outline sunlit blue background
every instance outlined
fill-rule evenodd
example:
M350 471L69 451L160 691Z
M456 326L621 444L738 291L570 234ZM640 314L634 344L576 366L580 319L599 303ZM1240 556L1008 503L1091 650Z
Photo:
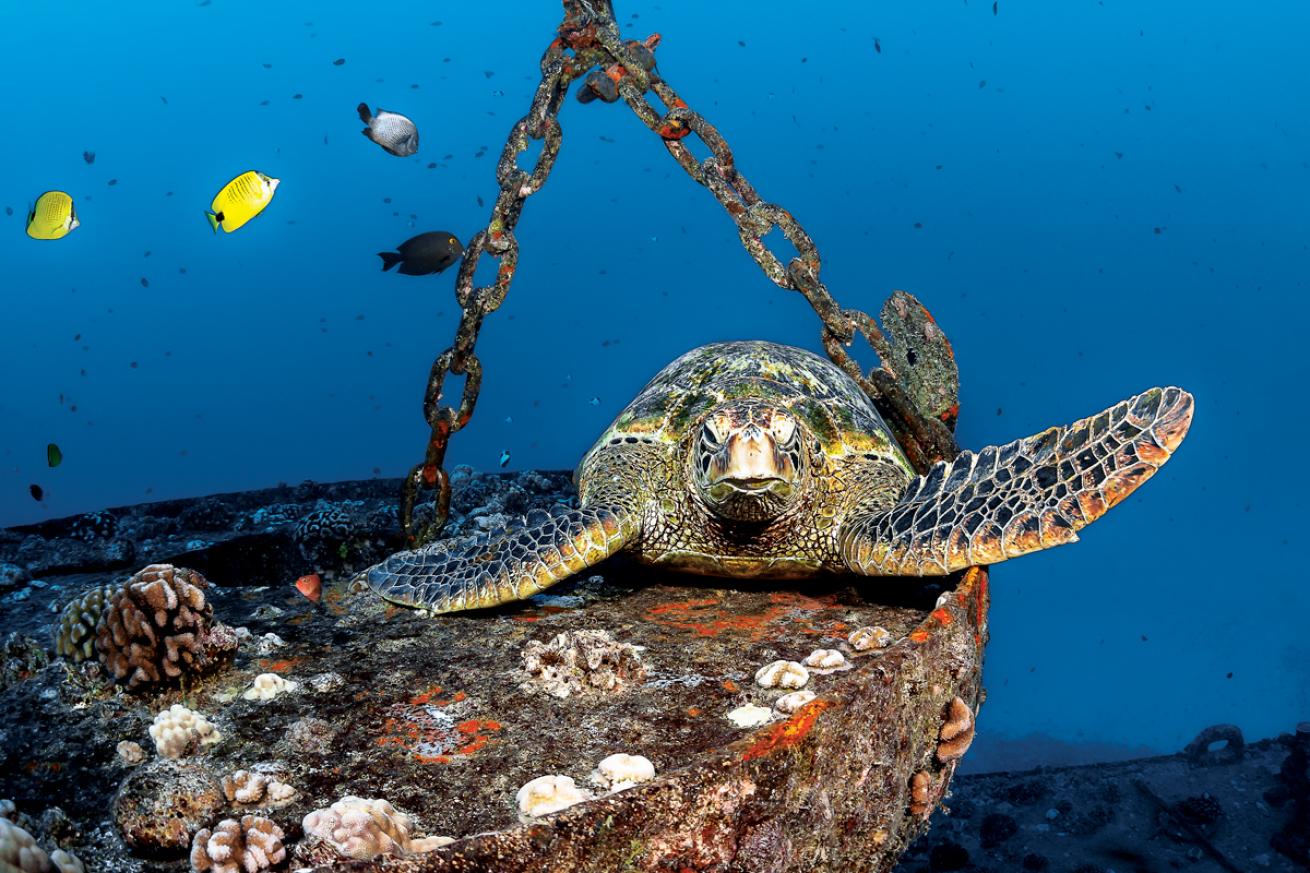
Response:
M976 767L1178 748L1210 722L1235 721L1251 736L1268 736L1310 716L1310 588L1305 579L1304 359L1310 143L1309 7L1297 0L1258 3L1000 0L824 4L820 16L786 3L617 0L629 36L663 32L659 67L681 95L724 133L760 194L794 212L822 248L825 280L842 303L875 311L892 288L908 289L927 304L954 342L964 383L960 442L977 448L1081 417L1154 384L1183 384L1198 397L1193 433L1170 467L1074 546L998 567ZM561 15L556 2L434 4L396 0L372 15L354 3L142 2L10 5L0 31L7 134L0 142L0 290L0 524L23 523L112 505L289 482L399 475L420 456L426 434L419 403L430 362L454 331L453 273L419 279L380 272L376 253L426 229L469 237L487 220L497 155L538 80L538 59ZM488 320L478 349L488 369L474 423L454 440L451 461L492 469L507 448L512 468L572 466L602 427L660 365L703 341L756 336L818 348L818 323L800 297L772 287L741 248L731 222L624 106L570 101L563 112L564 148L548 185L527 203L519 229L522 261L506 305ZM266 214L232 236L212 235L201 214L222 183L251 168L284 180ZM398 160L363 138L354 107L361 101L411 115L422 130L419 155ZM61 242L33 242L22 234L27 204L51 187L73 194L83 226ZM46 469L46 442L63 447L64 465Z

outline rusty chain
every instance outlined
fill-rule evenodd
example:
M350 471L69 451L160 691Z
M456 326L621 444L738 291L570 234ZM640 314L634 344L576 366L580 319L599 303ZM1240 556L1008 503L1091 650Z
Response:
M499 191L488 226L470 239L456 281L456 297L462 312L453 345L438 355L431 369L424 398L424 413L431 430L424 461L411 470L404 483L400 519L408 546L418 547L437 538L448 517L451 489L444 462L450 436L470 422L479 394L483 366L473 350L483 319L503 303L516 267L519 248L514 233L525 199L545 184L563 141L558 114L571 82L587 74L577 96L581 102L623 100L643 123L660 137L668 152L695 181L708 188L736 224L743 246L775 285L802 293L823 323L822 343L829 357L864 389L897 432L908 436L904 447L917 468L956 452L954 440L946 426L919 415L892 367L892 348L872 318L860 310L841 308L819 277L821 259L816 244L787 210L763 200L736 167L733 152L717 129L687 105L657 72L653 53L661 38L656 33L643 42L621 40L610 0L563 0L565 17L540 63L542 77L527 114L514 125L497 164ZM415 533L412 517L420 488L436 489L433 518ZM846 349L859 334L879 357L880 365L866 374ZM444 381L448 373L466 376L459 407L441 404ZM798 253L785 266L763 239L778 229ZM472 278L484 253L499 262L495 281L475 289ZM533 171L523 171L516 161L532 140L545 140ZM693 134L710 150L710 156L698 161L684 140ZM662 115L644 96L652 90L666 109Z

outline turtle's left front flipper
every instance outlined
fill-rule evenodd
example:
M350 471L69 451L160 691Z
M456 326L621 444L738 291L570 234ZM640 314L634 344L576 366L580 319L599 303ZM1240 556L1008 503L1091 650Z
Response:
M639 527L637 512L621 506L587 506L555 516L542 512L530 513L523 523L505 531L440 541L420 549L399 552L361 574L372 589L387 600L440 613L488 607L530 596L614 554L637 535Z
M1170 458L1190 427L1194 398L1181 388L1153 388L1091 417L1001 446L990 446L977 453L963 452L951 463L939 462L925 475L912 480L902 498L891 509L849 518L841 531L842 556L847 568L864 575L914 576L946 574L969 566L988 564L1077 540L1076 531L1096 520L1153 475Z

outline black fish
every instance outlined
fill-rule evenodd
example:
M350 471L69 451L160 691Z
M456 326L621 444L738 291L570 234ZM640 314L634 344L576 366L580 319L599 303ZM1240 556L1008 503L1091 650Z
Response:
M34 500L38 501L42 501L44 497L44 492L41 486L37 484L31 484L29 487L29 491Z
M94 164L96 155L94 151L84 151L83 154L84 161L89 165Z
M399 273L409 275L426 275L441 272L459 260L464 251L458 239L448 232L427 232L414 237L399 245L396 252L378 252L383 264L382 270L386 271L399 264Z

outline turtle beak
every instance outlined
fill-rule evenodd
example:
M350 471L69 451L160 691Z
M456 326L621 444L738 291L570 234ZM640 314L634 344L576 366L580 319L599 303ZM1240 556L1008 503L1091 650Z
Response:
M779 450L776 440L770 433L752 424L730 435L723 447L711 460L708 472L706 494L710 501L721 508L727 508L728 504L785 501L793 495L795 470L787 454Z

